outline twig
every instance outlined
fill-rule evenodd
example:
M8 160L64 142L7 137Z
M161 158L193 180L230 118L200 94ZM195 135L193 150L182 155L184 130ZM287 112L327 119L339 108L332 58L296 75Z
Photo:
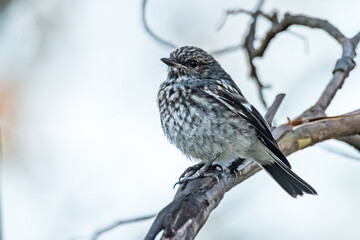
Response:
M250 76L254 79L256 84L257 84L258 95L259 95L261 101L265 108L267 108L267 104L264 95L264 89L272 87L269 85L264 85L260 80L257 73L257 69L253 62L253 59L249 59L248 64L249 62L250 68Z
M225 181L223 184L219 185L220 182L214 183L211 178L206 178L196 179L190 182L188 187L184 188L180 187L175 196L173 202L164 208L157 216L145 238L145 240L151 240L155 238L160 231L164 230L162 239L193 239L207 219L208 216L221 200L226 192L236 185L238 176L224 172L222 176L220 173L218 177ZM268 110L266 120L269 125L271 125L273 119L285 95L280 93L276 97L272 105ZM251 176L241 171L241 173L249 177ZM260 168L256 165L254 165L255 169ZM216 192L212 190L216 188Z
M261 42L260 46L256 49L254 46L255 37L256 19L259 14L260 9L252 14L253 18L249 31L245 39L244 47L248 55L248 61L250 68L250 75L255 81L258 87L259 96L265 107L266 105L263 94L264 87L258 76L256 67L253 62L255 57L262 57L270 43L278 34L287 30L291 25L297 25L320 29L326 32L339 43L341 44L343 51L341 58L337 62L333 72L333 77L325 89L316 103L295 119L300 120L322 116L326 116L325 111L330 104L338 90L341 88L349 74L355 66L355 63L353 59L355 56L355 50L360 41L360 32L356 34L353 38L347 38L334 26L326 20L300 15L292 15L287 13L279 23L275 14L271 17L272 21L272 25ZM274 134L280 136L291 129L289 126L283 126ZM351 141L347 138L347 143L350 144L357 149L359 149L359 145L357 142ZM357 139L355 136L353 139Z
M226 47L222 49L216 50L215 50L211 52L210 53L215 56L219 56L225 54L241 49L243 46L243 44L237 44L237 45Z
M254 44L255 40L256 25L258 16L264 16L260 8L264 1L261 0L253 13L243 10L237 12L251 15L252 21L244 41L244 47L247 53L250 71L250 75L257 83L260 97L266 106L263 95L264 86L259 79L254 61L255 58L263 56L270 43L278 34L286 31L293 25L303 26L320 29L326 32L342 46L344 52L335 67L332 79L315 105L303 113L299 118L274 128L272 132L282 151L286 156L301 149L311 146L329 139L340 139L350 144L352 140L357 142L353 146L359 150L360 124L360 113L356 112L334 117L326 117L325 111L351 71L355 66L353 59L355 55L355 50L360 40L360 32L350 39L345 37L337 28L325 20L299 15L286 14L279 22L277 14L267 15L272 24L270 28L260 42L259 47L255 48ZM232 174L228 171L216 172L220 181L208 177L197 179L188 183L186 187L180 187L177 192L172 203L165 207L158 215L145 238L147 240L154 239L163 229L162 239L193 239L207 220L212 210L216 208L227 191L256 173L262 169L255 163L250 163L237 174ZM267 120L272 120L274 114L268 113ZM233 49L224 51L225 54Z
M172 48L176 48L176 45L168 41L163 39L153 32L147 22L146 17L146 8L148 1L149 0L143 0L142 5L142 10L141 8L142 16L142 22L144 27L146 31L154 40L163 45Z
M360 41L360 32L356 34L351 40L354 46L354 48L357 48L355 46L357 46Z
M263 14L260 9L264 1L260 1L256 10L257 11L252 12L241 9L237 10L227 10L226 15L227 16L231 14L245 13L251 15L253 19L244 42L244 46L248 56L248 61L250 69L250 76L254 79L257 84L260 98L266 108L266 103L263 94L264 86L259 79L256 67L253 62L255 58L263 56L270 43L278 34L287 30L291 25L297 25L320 29L324 30L326 32L343 46L343 51L344 53L338 65L342 64L334 69L334 75L340 67L344 73L336 77L343 80L337 81L336 87L338 88L342 86L343 81L354 67L353 59L356 46L360 40L360 34L358 34L351 39L347 39L337 28L325 20L301 15L297 15L285 14L284 18L279 23L275 12L272 16ZM260 15L265 15L267 19L271 21L272 25L261 42L260 46L257 48L254 47L257 18ZM335 94L333 90L326 93L330 93L328 97L324 97L315 105L315 111L320 111L316 108L326 109ZM312 113L308 115L313 116L313 109L311 109ZM346 66L343 65L345 61ZM305 114L300 117L306 116Z
M239 8L240 9L228 9L224 11L217 24L216 23L217 27L215 29L216 31L220 31L224 26L229 16L232 15L243 14L241 13L251 16L255 15L254 14L254 12L247 10ZM271 21L272 21L272 16L268 15L261 11L258 11L258 14Z
M309 53L309 41L307 37L303 35L293 31L289 30L288 29L287 33L296 37L302 40L304 45L304 53L307 54Z
M184 190L181 187L176 194L173 202L163 209L155 220L145 239L153 239L160 231L164 229L162 239L193 239L206 221L212 210L216 208L226 192L236 185L260 171L261 169L257 164L251 163L241 170L239 174L233 175L225 171L218 173L219 182L214 181L210 178L198 179L189 183ZM331 118L322 116L320 118L316 114L312 113L307 121L301 120L282 125L272 131L278 141L279 147L286 156L296 151L313 145L331 138L341 138L355 135L360 133L360 113L356 113L348 114ZM324 20L303 16L286 14L284 18L280 23L274 20L272 26L261 43L259 48L254 48L256 21L260 8L253 14L253 20L250 26L249 31L245 39L244 46L247 52L252 76L257 81L259 92L262 93L263 87L257 76L256 68L253 63L253 58L262 56L270 42L277 34L286 30L292 25L301 25L313 28L320 28L327 32L343 46L343 52L352 59L355 55L355 48L360 38L358 33L350 42L344 37L340 31L328 22ZM341 71L344 80L353 67L349 62L342 63L338 62L334 72L334 76ZM327 97L329 104L335 95ZM296 124L293 129L292 123ZM268 121L271 118L267 116Z
M258 93L261 101L265 108L267 108L267 104L264 97L263 90L270 86L265 86L260 80L258 76L256 67L253 62L255 55L253 54L257 51L256 50L254 46L255 37L256 29L257 18L260 14L262 5L263 5L264 1L260 0L252 16L252 22L250 25L249 30L245 38L244 43L244 47L247 53L249 67L250 69L250 75L255 81L257 85Z
M322 19L314 18L302 15L292 15L287 12L281 22L273 21L272 27L268 31L266 35L261 42L261 44L257 50L253 52L254 57L261 57L264 55L265 51L269 45L270 42L274 39L276 35L287 30L290 26L294 25L307 26L305 27L316 28L321 29L325 31L331 36L336 39L340 43L344 39L344 35L335 27L327 21Z
M326 117L322 118L316 121L305 123L299 126L288 132L283 136L279 139L278 143L282 151L286 156L296 151L313 145L319 142L327 140L331 138L337 138L342 137L349 136L360 133L360 113L355 114L338 116L334 118L330 117Z
M353 59L356 55L355 50L359 41L356 39L358 35L357 34L354 38L350 39L344 38L341 43L343 50L342 56L337 62L333 71L333 76L329 83L324 90L316 103L297 118L298 119L308 118L310 116L324 116L327 108L330 104L338 90L341 88L349 74L353 69L355 67L355 63Z
M275 99L273 103L269 108L267 112L264 117L267 122L270 125L268 126L272 126L272 123L275 115L283 100L285 96L285 94L278 94Z
M152 240L161 230L165 230L161 239L193 239L206 221L211 211L215 209L222 199L225 193L235 186L261 170L261 168L255 163L251 163L244 168L238 173L232 175L229 171L215 172L219 178L218 182L209 177L197 179L189 182L184 189L180 186L174 198L173 202L164 208L158 215L145 238L147 240ZM335 138L360 133L360 113L355 114L339 116L335 118L324 118L320 120L298 126L296 129L288 132L278 140L279 146L282 151L286 156L296 151L313 145L331 138Z
M94 232L90 239L93 240L99 239L97 238L104 233L109 231L121 225L137 222L147 220L155 217L157 215L155 214L150 214L152 215L143 216L135 218L129 219L120 220L113 223L101 229Z

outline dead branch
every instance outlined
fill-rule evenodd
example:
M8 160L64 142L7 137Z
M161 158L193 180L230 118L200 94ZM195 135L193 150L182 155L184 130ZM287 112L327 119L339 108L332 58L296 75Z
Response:
M239 173L235 175L228 172L217 172L219 178L219 182L214 181L212 178L201 178L193 180L184 188L180 186L172 202L161 211L156 218L145 238L145 240L150 240L155 239L159 232L165 230L161 239L193 239L206 221L212 210L215 209L218 204L222 199L225 193L238 184ZM282 94L277 96L272 107L267 119L269 124L270 125L274 115L277 111L284 96ZM255 164L250 164L255 168L251 171L242 173L241 177L247 176L249 177L256 173L254 170L260 171L260 167Z
M342 46L342 55L338 60L333 71L333 76L330 81L315 104L302 113L296 120L302 120L325 116L326 116L325 112L328 107L335 96L337 92L341 88L349 74L353 70L355 66L354 58L356 54L355 50L360 40L360 32L351 38L348 38L343 35L340 30L326 20L300 15L293 15L288 13L284 15L283 19L279 22L276 12L272 15L265 14L261 11L262 1L260 1L257 10L253 12L247 11L241 9L230 11L232 10L227 10L226 15L233 15L243 13L251 15L253 19L244 42L244 48L247 53L250 70L250 75L255 81L258 87L259 96L264 106L266 107L266 102L263 95L263 92L266 87L262 83L258 76L256 67L254 64L254 59L258 57L262 57L267 49L271 41L280 33L284 32L289 29L292 25L296 25L319 29L320 29L326 32ZM265 36L261 41L259 48L254 47L257 20L258 16L263 16L270 21L272 24ZM350 138L350 136L340 140L352 146L357 149L359 149L358 136ZM291 129L287 126L283 126L275 132L275 136L280 136Z
M262 169L255 163L251 163L236 174L233 174L228 171L216 172L220 181L218 182L209 177L193 180L183 190L181 185L172 202L159 213L148 233L144 239L148 240L154 239L160 231L164 230L163 234L161 239L193 239L207 220L212 210L216 208L226 193L228 191L238 184L252 176ZM288 132L278 139L279 146L283 153L287 156L296 151L319 143L328 139L342 137L360 133L360 113L350 114L335 117L325 118L309 123L305 123Z
M172 48L176 48L176 45L166 40L165 40L153 32L148 23L146 19L146 9L148 1L149 0L143 0L142 3L141 14L142 18L142 22L146 32L156 41L162 45Z
M355 50L359 42L356 37L360 35L360 32L352 38L349 39L344 37L340 42L343 50L341 58L337 60L335 67L333 71L333 76L329 83L324 90L321 95L317 102L311 107L298 117L298 119L302 119L311 116L311 117L318 116L325 116L325 112L327 108L330 104L338 90L341 88L349 74L354 68L355 66L354 58L356 54Z
M260 99L265 107L266 103L263 92L267 86L260 80L253 59L263 57L271 42L279 33L288 32L290 27L294 25L320 29L326 32L342 46L342 55L338 60L333 71L333 76L315 104L302 113L294 120L272 129L273 136L277 139L280 148L286 156L299 150L329 139L337 139L350 145L360 151L360 113L356 112L334 117L327 117L325 111L355 66L354 58L356 54L355 50L360 40L360 32L351 38L344 36L340 30L326 20L300 15L286 14L279 20L278 13L267 14L261 10L264 0L260 0L254 11L239 9L226 11L219 25L218 30L224 25L228 16L242 13L251 16L252 21L243 43L212 52L214 54L224 54L242 48L246 51L249 65L250 75L256 82ZM162 239L193 239L205 223L211 212L221 201L225 193L235 186L261 170L257 164L251 163L234 175L228 171L216 172L219 178L218 182L210 178L197 179L191 182L184 188L180 187L175 196L173 201L159 213L145 239L154 239L163 229ZM270 22L270 28L261 39L259 46L255 47L255 39L257 20L260 15ZM147 0L143 0L142 11L142 18L145 29L155 41L175 49L175 45L164 40L154 33L146 22L145 13ZM271 122L283 98L279 97L268 111L266 121Z
M286 31L291 25L298 25L321 29L325 31L341 45L343 49L342 57L338 60L334 70L332 79L315 105L317 111L307 110L296 119L273 129L272 132L282 151L286 156L299 150L329 139L346 139L348 144L357 140L360 133L360 115L359 110L339 116L331 117L325 117L325 110L333 99L338 89L340 89L350 72L355 66L353 59L355 55L355 50L360 40L360 32L352 38L347 38L334 26L325 20L299 15L286 14L279 23L276 14L273 15L271 28L266 34L258 48L254 48L256 21L261 12L262 0L257 9L252 15L253 19L243 45L248 54L248 59L250 66L250 73L257 81L260 95L264 87L257 77L256 68L252 60L257 57L262 57L269 44L277 34ZM227 191L261 170L257 163L251 163L234 175L227 170L214 172L218 175L219 181L207 177L192 181L185 186L180 186L172 202L159 213L145 238L148 240L153 239L163 230L162 239L193 239L205 223L210 214L218 205ZM278 107L273 103L274 109L270 106L266 120L271 121Z
M307 123L301 125L288 132L279 139L278 143L282 151L285 155L289 155L294 152L307 147L311 146L315 144L326 140L331 139L349 136L360 133L360 113L355 114L345 115L334 117L329 117L321 118L320 120Z
M99 238L100 236L101 235L121 225L147 220L155 217L157 215L155 214L150 214L152 215L148 215L134 218L128 219L119 220L109 225L98 230L94 232L90 239L93 240L95 240Z
M269 126L272 126L272 123L276 113L285 96L285 94L278 94L275 99L273 103L269 108L267 112L264 117L264 118L269 124Z

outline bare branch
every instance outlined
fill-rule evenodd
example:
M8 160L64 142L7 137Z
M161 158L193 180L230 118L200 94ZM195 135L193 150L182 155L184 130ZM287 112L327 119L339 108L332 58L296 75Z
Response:
M358 112L357 114L345 115L335 117L331 117L323 118L319 120L307 123L295 128L291 131L288 132L282 137L277 141L282 151L285 155L289 155L296 151L326 140L333 138L338 138L342 137L349 136L360 133L360 115Z
M297 118L297 119L301 119L315 116L325 116L325 112L327 108L330 104L338 90L341 88L349 74L355 67L355 63L353 59L355 56L355 49L357 45L354 45L352 39L348 39L344 38L342 42L343 51L342 56L337 62L333 71L333 76L329 83L324 90L316 103Z
M156 41L162 45L172 48L176 48L176 45L168 41L163 39L153 32L147 22L146 17L146 8L148 1L149 0L143 0L142 5L142 10L141 8L142 16L142 22L145 29L148 34Z
M309 41L307 37L294 31L288 30L287 33L296 37L302 40L304 45L304 53L307 54L309 53Z
M360 32L358 33L351 39L354 46L355 49L358 44L359 44L360 40Z
M217 31L221 30L225 24L227 20L227 19L230 15L245 14L250 16L254 16L254 12L247 10L239 8L240 9L229 9L225 10L220 18L216 28L215 27L216 31ZM258 13L261 16L271 21L272 21L272 16L268 15L263 12L259 10Z
M345 37L337 28L325 20L299 15L285 14L282 20L278 21L277 14L267 15L262 13L261 8L264 1L260 0L255 11L238 10L233 12L227 12L223 21L220 25L220 29L225 22L228 15L239 13L251 14L252 21L244 41L244 48L247 53L251 77L256 81L262 103L267 106L262 93L265 87L259 79L254 61L255 58L263 56L271 41L280 33L286 31L293 25L303 26L320 29L326 32L342 46L343 52L341 57L337 62L330 82L314 106L307 110L296 119L272 129L272 133L277 141L282 152L287 156L299 150L329 139L338 139L351 145L360 150L360 110L343 115L332 117L326 117L325 112L337 92L341 88L349 74L355 66L353 59L356 55L355 50L360 40L360 32L350 39ZM222 199L225 193L235 186L261 170L260 166L253 162L247 165L237 173L232 173L227 169L220 171L213 170L220 180L218 181L208 177L196 179L190 182L185 186L181 185L176 194L173 201L159 213L145 239L154 239L163 229L162 239L193 239L204 225L213 209L215 209ZM273 23L262 39L258 48L254 47L257 20L258 16L264 16ZM271 122L282 100L278 98L269 109L266 118L267 122ZM226 53L235 48L231 48L219 53Z
M257 51L254 52L254 57L263 57L264 53L272 39L274 39L276 35L287 30L290 26L295 25L299 25L308 27L321 29L325 31L334 38L340 43L345 38L343 34L335 27L327 21L322 19L314 18L302 15L292 15L287 12L281 22L273 21L273 25L261 42L261 44Z
M241 44L237 44L237 45L226 47L222 49L212 51L211 54L215 56L219 56L225 54L235 51L236 51L242 48L244 46Z
M285 94L278 94L275 99L273 103L269 108L267 112L264 117L267 122L270 125L268 126L272 126L272 122L277 111L285 96Z
M222 29L225 24L227 20L229 15L235 15L239 14L244 13L251 16L253 15L253 12L243 9L227 9L229 10L225 10L221 16L217 24L216 23L217 27L215 27L216 31L218 31Z
M247 53L249 68L250 66L250 75L255 81L257 85L258 93L261 101L263 105L267 108L267 104L264 97L263 92L263 90L270 86L265 86L260 80L257 73L257 70L253 62L255 55L253 54L257 51L256 50L254 46L255 37L256 29L257 17L259 16L261 8L264 2L265 1L259 1L259 3L256 9L256 10L252 16L253 19L251 24L250 25L248 33L245 38L244 42L244 46Z
M339 43L343 44L346 38L344 36L340 31L326 20L319 19L301 15L294 15L286 14L281 22L276 21L278 20L274 16L274 21L272 22L272 26L262 41L258 49L255 49L253 45L254 39L255 30L255 26L251 27L248 35L245 41L245 44L249 57L248 59L251 67L251 72L253 73L254 66L253 63L253 59L257 57L263 57L264 53L272 39L274 39L276 35L282 32L287 30L291 25L299 25L306 26L312 28L318 28L323 30L327 32L331 36L336 39ZM258 78L252 74L256 81L258 82ZM252 25L256 24L255 18ZM259 98L263 99L262 93ZM262 91L261 86L259 91L263 92ZM326 103L318 103L321 104L326 105Z
M253 12L241 9L233 10L227 10L223 21L219 26L223 26L227 16L242 13L248 14L252 16L253 20L251 24L247 35L244 42L244 47L247 53L250 70L250 75L255 81L258 87L259 96L264 106L266 107L266 103L264 99L263 92L265 87L259 79L256 67L253 62L255 58L263 56L270 43L278 34L287 30L291 25L298 25L313 28L322 29L343 46L343 56L338 62L334 70L335 80L331 81L331 85L323 93L327 96L322 96L313 108L309 109L309 114L300 115L303 117L308 116L313 116L314 110L319 111L321 116L333 98L336 92L333 88L339 89L348 75L355 65L353 61L356 46L360 40L360 33L356 35L351 39L347 39L338 29L326 20L300 15L285 14L284 18L279 22L276 12L271 16L263 13L260 9L264 1L260 1L257 9ZM257 18L260 15L265 16L268 20L272 22L271 28L267 32L265 36L261 41L259 48L254 47ZM343 74L337 74L335 73L342 70Z
M154 239L159 232L164 229L163 235L161 239L193 239L206 221L212 210L216 208L226 192L235 186L261 170L261 168L255 163L251 163L236 174L232 174L228 171L216 172L218 174L219 182L209 177L197 179L190 182L184 189L180 187L175 196L173 202L163 209L155 220L145 239L147 240ZM299 126L288 132L281 138L278 141L280 148L285 155L289 155L296 151L331 138L343 137L360 133L360 113L355 114L326 118Z
M250 76L254 79L256 84L257 84L258 95L259 95L261 101L265 108L267 108L267 104L265 100L263 90L270 87L269 85L264 85L260 80L257 73L257 69L254 64L253 61L253 59L248 59L248 62L250 66Z
M137 222L147 220L155 217L157 215L155 214L150 214L152 215L143 216L135 218L120 220L117 221L93 233L91 240L95 240L99 238L99 236L106 232L107 232L121 225Z

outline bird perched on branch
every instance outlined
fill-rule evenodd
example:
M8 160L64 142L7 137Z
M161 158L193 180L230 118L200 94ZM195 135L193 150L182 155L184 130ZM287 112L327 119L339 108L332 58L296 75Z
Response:
M288 161L279 148L271 133L268 125L262 116L246 99L230 76L225 72L217 61L209 54L197 47L186 46L178 49L171 53L169 58L160 59L168 66L168 78L161 84L157 98L162 128L168 140L172 143L185 155L191 159L200 161L199 167L193 175L184 177L180 182L186 182L196 178L208 175L205 171L214 164L230 163L240 159L255 161L288 193L293 197L306 193L316 195L316 190L293 172Z

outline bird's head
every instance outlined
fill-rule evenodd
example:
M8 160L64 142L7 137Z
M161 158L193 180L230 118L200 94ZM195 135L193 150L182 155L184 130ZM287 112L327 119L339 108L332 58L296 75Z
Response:
M169 78L176 78L184 76L190 77L205 78L223 78L229 75L221 68L221 67L217 61L209 54L203 50L197 47L191 46L185 46L175 50L175 51L171 53L169 58L161 58L162 62L169 66L169 73L168 71Z

